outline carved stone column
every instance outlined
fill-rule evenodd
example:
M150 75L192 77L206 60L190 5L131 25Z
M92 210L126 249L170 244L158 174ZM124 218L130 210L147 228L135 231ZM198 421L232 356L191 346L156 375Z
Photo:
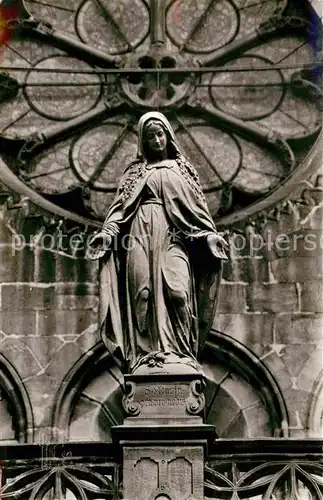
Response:
M120 444L123 456L123 499L128 500L204 500L204 456L208 441L213 440L215 436L214 426L203 425L204 395L204 375L193 363L164 363L157 363L153 366L141 365L133 374L125 376L125 395L123 399L123 405L127 415L122 426L114 427L112 433L115 442Z

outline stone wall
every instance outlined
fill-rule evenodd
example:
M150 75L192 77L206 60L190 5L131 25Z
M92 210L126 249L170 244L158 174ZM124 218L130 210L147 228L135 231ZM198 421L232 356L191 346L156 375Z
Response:
M320 396L322 368L322 244L320 240L322 219L322 189L317 187L297 203L288 204L264 225L261 232L250 226L242 233L231 233L231 258L225 265L217 315L214 328L232 337L246 346L266 365L276 380L285 400L289 416L289 435L302 437L320 435L320 424L323 402ZM35 441L49 438L55 395L73 364L99 340L97 325L98 301L98 270L96 264L45 249L34 248L27 244L19 249L12 245L15 240L14 232L5 220L5 211L1 210L0 230L1 247L0 258L0 351L13 366L29 395L36 430ZM3 417L0 424L0 440L12 439L7 419ZM0 403L0 415L9 414L4 399Z
M323 374L323 356L322 345L323 337L322 320L323 305L322 282L323 273L322 258L323 247L322 230L323 211L322 206L322 189L318 186L311 190L309 199L303 198L297 203L288 205L278 214L276 219L267 221L260 235L250 229L246 242L240 233L231 236L232 253L230 262L225 265L215 328L230 335L248 347L265 363L276 379L286 402L289 415L290 436L315 435L314 430L307 427L315 425L317 435L321 437L322 433L318 423L310 422L313 396L323 410L323 392L321 398L312 394ZM254 242L253 249L250 241Z
M6 224L3 211L0 227L1 235L0 270L1 292L0 327L0 352L13 364L28 392L33 410L35 427L40 430L36 434L36 439L46 439L50 434L51 419L55 395L64 378L75 362L99 340L97 325L98 299L97 265L83 259L77 259L45 249L33 248L28 244L23 248L17 244L14 234Z

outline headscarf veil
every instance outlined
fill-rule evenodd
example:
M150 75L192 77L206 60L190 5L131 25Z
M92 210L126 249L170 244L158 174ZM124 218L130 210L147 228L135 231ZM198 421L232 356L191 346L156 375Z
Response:
M118 191L124 201L132 194L136 187L138 181L142 178L146 171L147 163L147 159L145 156L143 136L146 124L150 121L159 122L167 133L170 141L175 152L176 160L180 171L190 185L194 190L198 198L205 200L203 192L200 183L198 174L194 166L191 165L185 157L184 157L178 144L172 127L167 118L161 112L152 111L144 114L140 119L138 125L138 140L137 159L126 168L125 173L120 183Z
M144 153L143 134L146 125L149 121L160 122L165 130L168 132L168 135L177 154L179 157L182 153L176 141L175 135L173 130L168 120L162 113L158 112L148 112L142 116L139 121L138 126L138 143L137 158L145 159Z

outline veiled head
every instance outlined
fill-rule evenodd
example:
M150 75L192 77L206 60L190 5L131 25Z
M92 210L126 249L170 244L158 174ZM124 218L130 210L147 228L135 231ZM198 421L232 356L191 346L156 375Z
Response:
M165 129L160 121L153 120L149 120L146 124L144 128L144 149L149 150L152 154L161 155L166 154L167 150L168 140L167 133Z
M177 144L174 132L168 120L162 113L156 112L148 112L141 117L139 121L138 128L139 137L138 138L138 157L148 159L152 156L157 156L163 154L168 158L175 158L180 154L180 150Z

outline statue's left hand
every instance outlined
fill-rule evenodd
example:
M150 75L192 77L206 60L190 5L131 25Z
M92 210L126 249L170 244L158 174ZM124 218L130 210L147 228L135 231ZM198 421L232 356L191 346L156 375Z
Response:
M227 260L228 258L226 251L230 248L226 240L221 236L217 233L212 233L207 236L207 242L210 249L213 255L217 258Z

